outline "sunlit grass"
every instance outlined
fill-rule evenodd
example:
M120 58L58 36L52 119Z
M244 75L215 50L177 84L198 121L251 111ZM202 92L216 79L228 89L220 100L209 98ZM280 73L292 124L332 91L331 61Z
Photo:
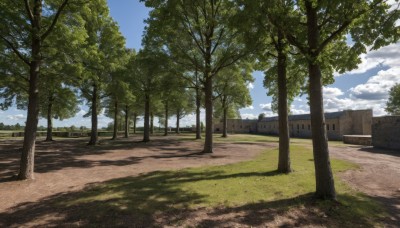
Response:
M270 150L263 153L254 160L221 166L193 168L174 171L165 171L155 172L135 177L113 180L94 186L63 201L57 202L58 207L85 207L95 204L93 212L85 212L85 216L94 216L89 213L96 213L96 219L111 212L116 213L133 213L137 216L145 218L151 216L157 212L167 213L168 211L191 210L204 207L208 208L221 207L233 208L245 205L259 205L256 207L279 208L283 210L294 208L314 207L329 216L328 223L332 225L349 227L356 226L376 226L381 218L385 216L383 209L376 203L365 196L352 190L338 178L338 173L351 169L358 169L357 165L347 162L333 159L332 163L340 205L330 202L319 202L310 204L311 194L315 190L314 167L311 151L309 147L296 145L292 147L292 165L295 172L288 174L280 174L276 172L277 158L278 154L277 149ZM255 136L254 140L261 136Z

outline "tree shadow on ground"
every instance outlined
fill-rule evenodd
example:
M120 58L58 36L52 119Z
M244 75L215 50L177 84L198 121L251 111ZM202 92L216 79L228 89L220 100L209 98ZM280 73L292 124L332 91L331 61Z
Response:
M400 151L390 150L388 149L378 148L370 146L366 147L362 147L358 150L360 151L379 154L384 154L394 156L400 157Z
M148 227L181 226L213 227L217 226L279 226L283 227L304 226L325 226L336 227L365 226L369 227L374 225L365 215L363 209L368 202L351 195L341 195L340 200L347 202L347 206L330 202L319 203L313 199L310 193L296 196L291 198L250 203L234 206L228 206L206 207L208 196L181 186L182 182L191 184L203 180L219 180L235 177L245 177L255 175L277 175L273 172L261 173L248 173L229 175L216 171L198 172L181 170L179 171L158 171L135 177L120 178L100 183L89 184L82 190L57 194L43 199L38 202L31 202L19 204L5 212L0 214L0 227L43 226L58 226L67 227L80 226L103 227Z
M97 166L124 166L136 164L147 158L153 158L158 159L180 157L201 157L205 155L199 153L200 149L188 147L185 143L178 140L172 140L169 138L157 138L157 140L146 143L138 143L139 137L134 138L113 140L102 140L100 144L95 146L86 146L87 139L59 139L53 142L38 141L36 145L35 160L35 172L40 173L44 173L61 170L67 168L89 168ZM19 169L21 140L3 140L0 145L0 182L10 181L12 176L17 174ZM94 155L99 155L112 153L118 150L125 150L132 151L132 156L117 160L93 160L83 156ZM147 149L153 153L150 155L144 156L134 151L139 149Z
M400 190L399 188L397 195L393 196L393 197L373 196L368 196L374 200L378 201L385 205L386 208L390 218L386 222L389 227L399 227L400 225Z

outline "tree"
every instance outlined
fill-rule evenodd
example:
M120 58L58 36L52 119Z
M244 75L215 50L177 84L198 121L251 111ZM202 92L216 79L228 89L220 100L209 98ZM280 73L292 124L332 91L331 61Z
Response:
M124 65L126 51L124 38L119 31L119 28L110 16L106 1L104 0L96 0L89 3L82 10L82 16L86 22L85 26L88 36L87 36L83 60L82 64L85 68L80 88L82 93L82 97L86 99L90 109L85 117L91 116L91 123L92 123L90 140L87 145L95 145L98 141L98 115L102 109L101 100L109 95L106 87L112 82L112 74Z
M249 106L252 102L250 94L248 87L248 83L255 81L251 75L252 70L251 66L239 65L234 65L224 69L220 72L220 76L215 81L215 86L216 96L218 99L216 111L215 113L218 114L222 113L223 125L223 133L222 137L227 137L227 123L228 113L239 113L239 109ZM214 116L217 117L218 115Z
M133 74L129 74L127 65L132 54L134 58L135 53L130 51L131 50L126 50L126 54L121 56L120 55L120 60L121 68L111 73L111 81L108 85L106 89L109 96L106 100L106 112L105 112L108 117L114 118L114 124L112 140L115 140L117 137L119 121L118 120L122 115L122 109L124 109L125 115L125 137L128 137L128 126L129 104L134 101L135 98L132 92L132 88L130 86L129 80L135 80L132 78Z
M393 115L400 115L400 84L398 83L397 83L390 89L389 94L389 98L386 104L387 105L385 110L390 114Z
M135 95L142 101L144 102L144 125L143 142L147 142L150 141L150 127L151 107L152 99L159 90L161 79L164 73L164 64L166 61L166 56L161 50L156 47L149 46L145 46L142 50L139 51L134 62L131 66L132 71L135 76L137 80L133 83L133 87L135 91Z
M194 112L195 107L195 100L192 91L182 86L175 89L176 90L172 99L171 109L175 111L176 121L176 133L180 135L180 120L185 116Z
M165 1L146 0L146 6L153 8L147 21L149 25L147 28L147 33L154 37L158 37L164 41L172 56L185 57L187 65L192 66L193 71L199 70L204 78L203 85L205 96L206 122L206 135L203 152L208 154L213 152L212 124L213 118L213 79L218 76L218 72L222 69L234 64L239 60L244 58L252 51L241 44L241 38L237 30L232 24L236 8L234 2L226 0L216 0L200 2L196 0L182 1L183 0Z
M358 55L366 50L367 45L376 48L396 40L398 35L398 29L393 29L399 16L397 10L389 11L390 6L384 1L319 1L305 0L297 2L293 1L283 6L278 0L273 2L280 10L274 12L270 11L269 17L270 21L278 30L282 31L287 41L294 46L305 58L308 68L308 91L310 102L311 124L316 181L316 197L324 199L336 199L336 193L330 163L323 105L322 90L324 79L332 81L334 69L339 73L355 68L360 61ZM353 42L348 44L346 35L350 35ZM323 77L322 70L326 70L329 74Z
M266 117L265 113L260 113L258 116L258 121L260 121Z
M18 175L18 179L33 179L36 135L39 113L39 90L41 67L44 60L42 56L43 45L46 40L53 31L66 8L71 3L76 3L76 1L70 0L62 0L44 1L40 0L28 1L16 1L6 0L0 2L0 40L6 47L6 52L13 52L22 64L29 68L29 77L27 77L28 91L28 101L27 118L21 157L20 170Z
M78 63L80 58L80 50L83 45L86 32L83 27L83 23L82 18L74 12L66 11L65 13L70 21L61 18L59 26L55 28L53 33L46 41L44 45L50 47L52 43L55 47L46 49L43 53L47 61L43 64L42 71L43 79L39 85L41 93L39 97L40 101L40 116L47 119L47 128L46 141L52 141L52 122L53 118L61 120L72 117L77 113L79 101L77 97L77 91L75 88L82 72L82 66ZM75 18L75 23L71 23L71 18ZM71 41L67 43L64 39Z

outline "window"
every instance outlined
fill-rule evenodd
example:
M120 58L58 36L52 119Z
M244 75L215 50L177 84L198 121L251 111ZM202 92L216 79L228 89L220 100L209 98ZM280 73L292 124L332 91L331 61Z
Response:
M335 131L335 124L332 124L332 130Z
M329 132L329 124L327 124L327 129Z
M302 124L302 129L304 129L304 124Z
M232 125L232 128L235 128L235 125Z
M240 125L240 128L242 128L242 125Z
M308 130L310 130L310 124L308 124Z
M299 124L297 124L297 130L299 130Z

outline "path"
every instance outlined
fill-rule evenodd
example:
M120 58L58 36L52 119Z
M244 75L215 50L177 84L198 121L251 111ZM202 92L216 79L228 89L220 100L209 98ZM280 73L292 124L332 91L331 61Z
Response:
M208 165L217 165L233 163L252 159L267 147L261 144L228 144L215 143L215 154L198 154L202 149L202 145L199 141L177 140L172 137L153 137L153 141L146 143L139 143L140 138L120 139L116 141L104 140L102 145L91 147L85 146L86 141L82 139L59 139L51 144L38 140L36 152L35 181L8 181L9 177L17 173L19 164L19 154L16 148L20 142L15 140L0 141L0 213L12 210L11 208L22 203L34 202L59 193L78 191L82 189L88 184L96 182L101 182L113 179L131 176L136 176L140 174L154 171L178 169Z
M333 157L353 162L360 165L362 169L356 170L351 170L344 172L341 176L348 184L358 191L362 192L379 201L384 204L391 216L391 220L390 225L396 226L400 226L400 152L390 151L378 149L372 147L352 146L345 147L331 147L330 151Z

